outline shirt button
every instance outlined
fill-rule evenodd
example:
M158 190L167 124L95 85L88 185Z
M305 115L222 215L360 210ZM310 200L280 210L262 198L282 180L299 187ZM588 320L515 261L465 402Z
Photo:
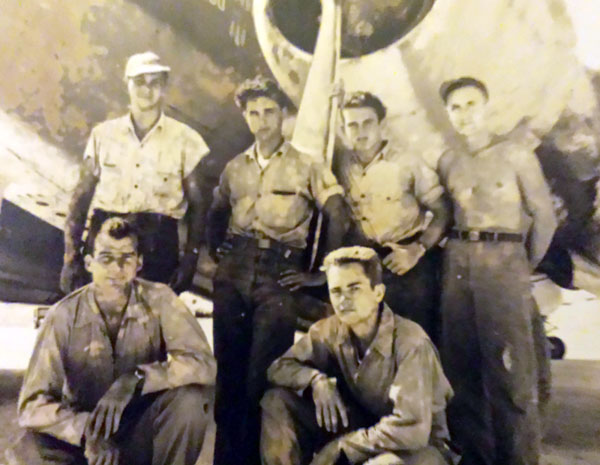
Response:
M361 219L362 221L366 221L368 219L366 217L362 217Z
M139 187L136 183L134 186L135 189L138 189Z
M367 196L365 194L360 194L362 195L359 197L364 198Z
M137 162L135 166L138 168L140 167L140 164L138 163Z

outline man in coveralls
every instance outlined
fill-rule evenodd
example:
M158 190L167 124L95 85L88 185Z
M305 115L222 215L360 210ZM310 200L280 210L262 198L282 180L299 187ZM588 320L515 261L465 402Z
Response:
M136 278L143 259L138 250L138 232L122 218L111 218L103 223L85 260L86 269L92 274L92 283L70 294L50 309L41 329L25 376L18 403L19 424L27 431L11 453L11 464L28 465L97 465L194 465L200 452L209 418L209 404L216 372L216 364L203 331L188 309L166 285Z
M282 135L282 127L288 100L274 81L260 77L242 83L236 94L235 100L255 138L255 143L227 164L216 187L208 221L208 241L210 247L220 259L214 281L214 344L218 367L215 413L217 428L214 463L220 465L259 463L260 401L266 386L266 371L269 365L292 344L298 313L313 304L326 306L311 298L311 304L303 306L300 292L292 292L280 283L284 271L306 272L306 247L310 224L316 207L322 211L329 231L327 248L336 248L345 227L343 191L328 167L297 151Z
M306 335L273 364L268 371L269 379L277 386L266 393L261 403L263 411L261 451L264 465L331 465L339 463L378 465L446 465L448 433L444 409L452 393L431 340L417 324L393 313L383 301L385 286L382 282L381 263L375 251L362 247L340 248L329 254L324 262L331 301L336 314L314 324Z
M530 274L545 254L556 226L551 196L537 159L533 153L512 141L495 136L486 126L488 91L484 84L476 79L465 77L443 84L440 90L451 123L461 137L460 144L443 154L439 162L440 177L452 202L454 223L446 244L442 286L442 356L445 370L456 394L448 409L450 429L463 450L463 465L533 465L538 463L540 435L536 390L536 369L531 322L533 301L530 288Z

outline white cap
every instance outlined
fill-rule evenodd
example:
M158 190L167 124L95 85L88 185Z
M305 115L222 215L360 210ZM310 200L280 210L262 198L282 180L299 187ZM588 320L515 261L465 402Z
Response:
M171 68L160 63L160 57L153 52L148 51L142 53L134 54L128 59L125 70L125 78L129 78L144 74L151 73L170 72Z

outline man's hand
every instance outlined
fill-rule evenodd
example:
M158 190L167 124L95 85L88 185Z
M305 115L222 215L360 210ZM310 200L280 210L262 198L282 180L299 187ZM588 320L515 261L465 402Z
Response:
M69 256L65 255L60 277L60 288L63 293L67 294L77 289L85 284L87 280L87 272L85 269L83 259L80 254L76 254L73 256Z
M281 278L277 282L282 286L288 288L292 291L296 291L304 287L315 287L320 286L326 283L326 276L324 272L309 273L292 270L286 270L281 273Z
M425 254L426 250L422 244L417 242L403 246L397 244L389 243L383 244L393 249L383 260L383 264L392 272L399 275L403 275L415 266L421 257Z
M90 440L94 441L98 439L102 436L106 440L118 430L123 412L133 397L140 380L134 373L123 375L117 379L105 393L96 406L89 418L86 427L85 434L86 440Z
M338 438L326 444L313 458L310 465L335 465L341 454L340 439Z
M180 262L169 282L169 286L178 294L187 290L191 287L196 270L197 269L198 255L192 252L187 252L180 260Z
M324 427L329 432L337 432L338 428L338 414L344 427L348 427L348 421L347 410L337 389L335 379L330 379L323 376L319 376L312 382L312 394L315 405L317 422L320 427Z
M84 454L89 465L119 465L119 449L109 440L100 438L95 440L91 439L86 441Z

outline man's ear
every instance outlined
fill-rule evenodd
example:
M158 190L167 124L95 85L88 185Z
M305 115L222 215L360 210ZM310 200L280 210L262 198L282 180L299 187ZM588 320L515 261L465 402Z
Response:
M375 293L378 303L379 303L383 300L385 293L386 286L382 283L380 283L380 284L378 284L374 287Z
M86 254L84 257L84 264L86 271L90 272L91 274L91 269L90 269L93 259L93 258L90 254Z
M137 262L137 272L140 272L143 267L143 257L142 255L138 255Z

